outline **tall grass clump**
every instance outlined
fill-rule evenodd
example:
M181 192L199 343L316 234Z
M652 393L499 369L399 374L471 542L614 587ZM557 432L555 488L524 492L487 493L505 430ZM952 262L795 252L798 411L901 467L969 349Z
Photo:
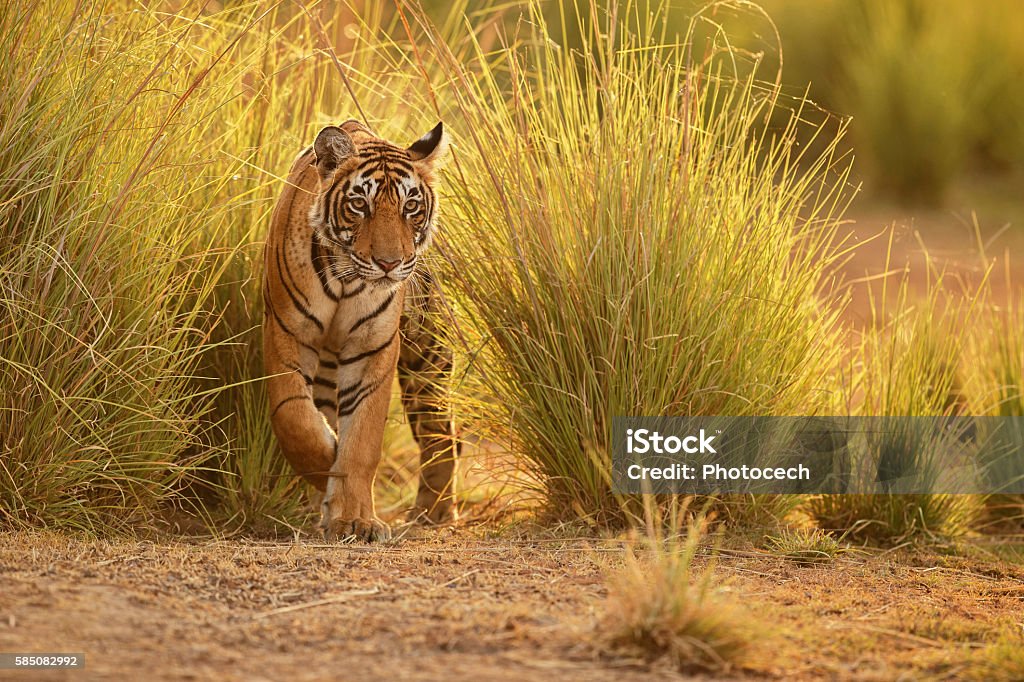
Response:
M975 37L971 44L975 79L973 102L977 105L971 113L972 131L981 159L997 169L1024 169L1024 120L1016 113L1024 109L1024 92L1013 85L1024 79L1024 25L1019 19L1020 6L1011 0L997 0L982 7L974 7L953 3L959 13L953 12L952 21L962 20L964 11L970 13L960 33L968 31Z
M844 203L845 168L831 140L824 155L803 159L793 142L800 125L799 102L784 129L770 131L765 121L780 102L776 91L732 70L739 58L724 48L725 38L697 46L660 33L658 14L644 15L631 5L580 4L582 51L562 49L563 37L549 33L535 4L523 35L508 37L505 48L457 60L437 38L430 58L438 60L452 88L445 94L461 139L446 181L448 205L442 249L449 262L446 284L461 313L461 334L482 388L460 409L493 427L540 483L555 514L615 523L632 504L610 492L611 422L615 415L814 414L833 410L832 371L841 358L835 325L840 306L829 300L829 275L836 261L835 228Z
M294 507L295 484L279 477L259 388L246 385L260 378L259 244L279 185L276 174L310 138L318 100L332 101L343 85L327 75L327 57L311 68L312 46L295 45L296 20L306 14L278 15L255 3L191 16L123 3L88 5L8 2L0 12L0 70L7 85L0 96L0 463L0 523L7 526L43 525L106 532L152 527L172 507L210 519L226 507L229 517L279 515Z
M921 300L912 298L906 277L900 280L893 308L886 308L887 292L883 289L878 306L872 300L873 322L862 332L856 352L860 365L852 385L849 409L851 414L880 419L878 431L868 434L866 451L870 459L866 472L873 480L860 482L861 487L877 483L877 494L823 495L810 499L808 509L820 527L854 539L891 544L927 535L957 536L971 529L981 505L978 496L940 493L905 494L886 488L886 481L913 474L918 483L937 489L949 483L941 480L948 461L939 454L953 446L962 434L935 430L931 422L915 421L911 417L951 417L965 413L960 364L968 342L964 331L975 315L979 297L950 291L950 283L938 274ZM977 483L963 480L964 486Z
M880 188L901 197L933 203L939 200L946 187L965 161L969 148L970 103L964 99L972 77L969 60L958 50L949 50L950 40L958 30L943 20L943 3L870 1L864 4L864 28L856 33L866 39L846 62L848 84L843 103L856 122L853 128L855 147L864 154L870 165L869 171Z
M175 498L186 478L209 459L200 442L211 403L193 384L216 317L204 306L216 281L223 223L198 220L225 179L201 173L201 152L209 124L209 109L189 105L190 95L207 85L198 64L213 58L175 43L186 31L155 33L152 14L73 10L57 3L12 3L0 11L1 71L6 85L0 97L0 357L0 521L5 525L50 525L91 530L124 529L150 524L159 506ZM196 69L171 73L153 67L180 49Z
M979 436L985 441L981 455L988 466L988 483L993 491L1009 485L1010 494L992 494L987 501L987 509L995 522L1024 523L1024 472L1024 345L1024 314L1019 293L1011 293L1005 306L992 308L970 334L966 366L968 370L965 389L972 414L1001 418L979 420L984 427L997 427L983 430Z
M811 98L829 109L853 116L849 133L858 157L857 167L875 194L909 202L939 204L956 181L974 174L1020 170L1024 164L1024 125L1019 114L1024 96L1016 85L1024 75L1024 25L1019 20L1019 5L1013 0L994 0L982 4L943 0L867 0L860 2L828 0L765 0L761 4L776 22L785 54L784 86L795 92L808 90ZM758 47L757 31L748 42Z
M269 429L261 354L261 250L266 227L289 164L323 125L358 116L390 139L411 141L437 121L423 106L428 91L409 58L409 44L396 38L401 22L380 3L357 11L345 5L238 3L182 9L158 3L65 3L8 2L0 10L0 71L5 83L0 106L0 526L64 526L98 532L129 532L166 523L169 511L199 515L212 530L270 530L300 523L306 514L303 486L283 463Z

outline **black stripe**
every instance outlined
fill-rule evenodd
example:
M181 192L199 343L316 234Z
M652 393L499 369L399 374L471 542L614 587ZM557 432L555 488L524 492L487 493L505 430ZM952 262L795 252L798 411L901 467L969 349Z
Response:
M433 214L436 197L432 189L429 185L424 185L424 205L423 209L425 213L425 222L429 222L429 221Z
M392 174L386 167L384 168L385 176L381 184L381 188L378 192L379 195L386 195L390 197L393 197L396 203L399 196L398 186L392 177Z
M339 399L351 393L357 389L361 386L361 379L350 385L340 388L337 392L337 396Z
M285 365L287 369L288 369L300 375L303 379L306 385L311 386L313 382L312 378L305 374L301 368L297 366L289 365Z
M406 177L414 173L414 168L410 162L400 157L391 155L383 155L378 162L378 169L385 173L394 172L401 170Z
M338 404L338 417L351 415L367 397L378 389L382 384L385 379L380 379L373 384L365 388L348 400Z
M358 157L362 160L360 165L353 171L352 175L364 174L368 171L373 172L380 172L387 174L390 166L402 169L406 173L407 177L415 172L415 168L407 159L395 154L382 153L379 151L368 150L370 151L361 151Z
M270 310L274 319L282 330L287 334L292 337L295 342L313 352L319 354L318 349L300 340L295 333L288 328L278 314L272 303L268 301L266 308ZM307 383L311 383L310 379Z
M344 204L341 209L342 217L347 224L351 224L364 217L362 213L354 209L347 204Z
M344 417L352 415L355 411L369 395L374 391L370 391L365 394L360 397L360 398L355 404L348 408L344 409L338 409L338 417Z
M304 300L307 306L309 305L309 299L297 284L291 270L287 255L288 254L283 252L282 248L285 244L278 245L278 255L279 267L282 260L284 265L284 271L287 276L290 283L298 293Z
M329 226L333 225L334 216L332 208L332 196L341 183L341 179L339 177L329 189L324 197L323 208L323 216L325 223Z
M314 380L314 384L325 387L333 389L337 388L336 382L329 379L324 378L318 375Z
M370 141L359 145L359 157L367 156L374 152L378 155L409 155L406 151L384 141Z
M318 398L314 400L314 406L318 409L325 407L329 407L333 410L331 411L336 410L336 405L334 401L330 399Z
M332 221L331 226L333 230L341 227L341 220L343 216L347 224L351 224L351 217L344 214L352 212L348 200L351 187L351 182L350 178L346 178L342 184L340 197L332 198L331 211Z
M303 372L301 368L293 366L287 365L286 366L288 369L298 374L303 378L304 382L307 386L312 386L313 381L312 378L307 375Z
M384 350L390 346L398 334L397 329L390 339L380 346L374 349L369 350L354 356L347 358L342 358L338 355L338 361L340 365L346 365L351 364L376 354Z
M338 365L334 361L325 359L320 359L319 364L323 367L330 369L337 369Z
M278 277L292 302L295 308L316 325L321 332L325 331L324 324L304 305L300 302L281 274L281 250L277 249L278 271Z
M390 306L394 298L394 291L392 291L380 305L370 313L357 320L350 329L350 333L354 332L359 327L380 315Z
M375 384L363 388L347 399L338 403L338 412L339 416L342 415L344 410L354 406L357 406L367 394L376 388ZM351 414L351 409L347 412L344 412L344 414Z
M413 166L404 161L395 159L381 162L381 170L387 175L390 180L394 181L396 175L404 179L409 179L414 172Z
M366 285L365 281L360 283L358 287L350 292L344 292L340 297L344 299L350 298L359 294L365 289Z
M324 293L332 300L336 302L339 300L339 296L333 292L321 265L321 258L319 238L318 233L314 230L311 240L311 259L313 267L316 272Z
M291 396L280 401L274 408L271 413L271 418L272 420L280 408L286 404L295 400L300 400L308 398L304 395L294 395L296 396Z
M348 408L342 409L339 408L337 413L338 417L346 417L352 415L356 409L360 406L368 394L361 396L355 404Z

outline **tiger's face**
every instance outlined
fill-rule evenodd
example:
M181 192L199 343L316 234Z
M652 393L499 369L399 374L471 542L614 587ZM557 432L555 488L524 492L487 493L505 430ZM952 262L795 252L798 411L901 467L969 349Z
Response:
M311 210L310 217L322 240L348 258L344 275L385 285L401 283L414 272L418 258L431 242L437 208L437 199L433 186L438 163L445 153L446 139L441 123L408 148L402 148L373 136L361 123L347 120L341 127L329 126L319 133L314 144L315 162L320 177L319 194Z

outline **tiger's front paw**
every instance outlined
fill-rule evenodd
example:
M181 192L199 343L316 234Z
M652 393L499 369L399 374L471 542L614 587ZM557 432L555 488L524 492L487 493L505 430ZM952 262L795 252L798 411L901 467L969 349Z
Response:
M376 518L367 519L363 518L347 519L336 518L327 522L324 531L325 539L330 542L340 541L353 539L365 542L384 542L390 540L392 536L389 526Z

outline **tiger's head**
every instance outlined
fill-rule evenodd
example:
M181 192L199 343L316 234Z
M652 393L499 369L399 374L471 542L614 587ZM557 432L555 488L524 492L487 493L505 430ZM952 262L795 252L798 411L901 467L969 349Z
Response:
M413 273L419 256L431 243L438 203L434 185L439 164L446 151L447 140L441 123L407 148L396 146L375 136L359 122L351 120L337 126L329 126L320 131L314 143L315 165L319 175L319 190L310 212L311 222L324 242L349 258L351 267L346 273L374 283L396 285Z

